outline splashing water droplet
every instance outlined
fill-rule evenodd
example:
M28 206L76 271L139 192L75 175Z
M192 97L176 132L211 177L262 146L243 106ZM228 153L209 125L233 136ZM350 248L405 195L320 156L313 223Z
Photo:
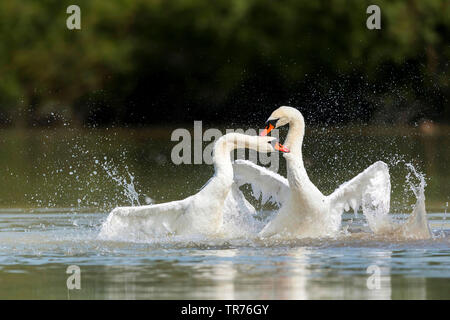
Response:
M101 164L102 167L110 178L118 184L119 186L123 188L123 193L127 198L132 206L141 205L139 199L139 195L135 188L134 181L135 177L130 172L127 166L126 171L128 178L120 175L116 167L110 162L106 162Z

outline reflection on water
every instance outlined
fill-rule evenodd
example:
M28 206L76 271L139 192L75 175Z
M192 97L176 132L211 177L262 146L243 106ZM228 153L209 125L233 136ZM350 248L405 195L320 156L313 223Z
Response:
M367 234L350 234L337 239L310 239L282 241L263 241L256 239L218 239L187 243L176 242L132 243L101 241L97 239L99 227L105 218L105 214L75 213L21 213L5 212L0 214L0 299L22 298L32 299L271 299L450 299L450 221L442 219L443 214L430 214L435 239L425 241L399 241L387 239L375 239ZM66 268L73 264L81 266L81 290L66 290ZM367 269L371 264L380 268L380 289L369 290L367 284L368 276ZM345 220L356 219L353 214L346 214Z

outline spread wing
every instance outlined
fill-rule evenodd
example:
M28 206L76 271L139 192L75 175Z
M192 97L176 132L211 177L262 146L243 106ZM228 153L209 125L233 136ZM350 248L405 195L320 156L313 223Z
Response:
M367 219L371 230L376 231L377 226L382 220L389 224L391 220L388 214L390 209L390 192L391 188L389 170L387 164L381 161L378 161L370 166L351 180L347 181L334 191L328 198L330 202L330 209L342 213L345 209L346 211L351 208L356 211L362 206L363 212Z
M110 213L107 219L102 226L99 237L103 239L136 240L147 239L149 236L160 235L166 235L175 233L179 227L183 224L184 214L190 202L191 197L182 200L153 205L133 207L117 207Z
M281 205L286 201L289 193L289 184L286 178L264 167L259 166L247 160L237 160L233 163L234 175L234 181L239 186L246 184L251 184L253 196L257 199L261 199L263 203L272 202Z

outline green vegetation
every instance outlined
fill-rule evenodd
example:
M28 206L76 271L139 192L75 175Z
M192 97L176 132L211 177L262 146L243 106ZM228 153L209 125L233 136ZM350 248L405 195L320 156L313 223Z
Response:
M22 125L46 124L61 119L78 124L129 124L167 121L178 122L196 119L243 122L251 118L265 118L275 104L292 104L301 108L311 121L375 122L411 123L424 118L449 122L449 116L450 1L445 0L415 0L363 1L359 0L309 1L287 0L278 1L236 0L117 0L113 1L89 0L66 1L46 0L0 1L0 123ZM366 25L366 8L370 3L381 6L382 30L367 30ZM81 7L81 31L71 31L66 28L66 7L74 3Z

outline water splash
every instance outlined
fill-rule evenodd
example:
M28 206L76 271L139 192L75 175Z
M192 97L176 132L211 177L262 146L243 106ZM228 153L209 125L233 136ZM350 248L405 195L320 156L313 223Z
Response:
M403 219L403 221L394 219L387 215L374 215L374 219L370 222L370 227L375 234L384 235L390 235L397 238L408 239L429 239L432 237L432 233L428 223L425 202L425 194L424 194L426 183L425 174L420 172L410 163L404 163L408 171L406 178L407 186L413 193L416 198L416 202L411 213L407 219Z
M112 161L108 161L105 156L105 162L101 163L101 166L107 174L109 178L113 180L117 185L123 189L123 193L131 205L132 206L136 205L140 206L141 204L139 200L139 194L136 190L134 182L135 178L133 174L129 170L128 166L125 166L126 173L128 177L120 174L118 168Z
M421 197L424 193L424 192L426 185L427 187L425 174L422 173L416 170L416 169L411 163L407 163L405 164L408 170L408 175L407 173L406 180L408 185L410 189L414 194L417 199ZM418 184L414 183L414 179L418 179Z

